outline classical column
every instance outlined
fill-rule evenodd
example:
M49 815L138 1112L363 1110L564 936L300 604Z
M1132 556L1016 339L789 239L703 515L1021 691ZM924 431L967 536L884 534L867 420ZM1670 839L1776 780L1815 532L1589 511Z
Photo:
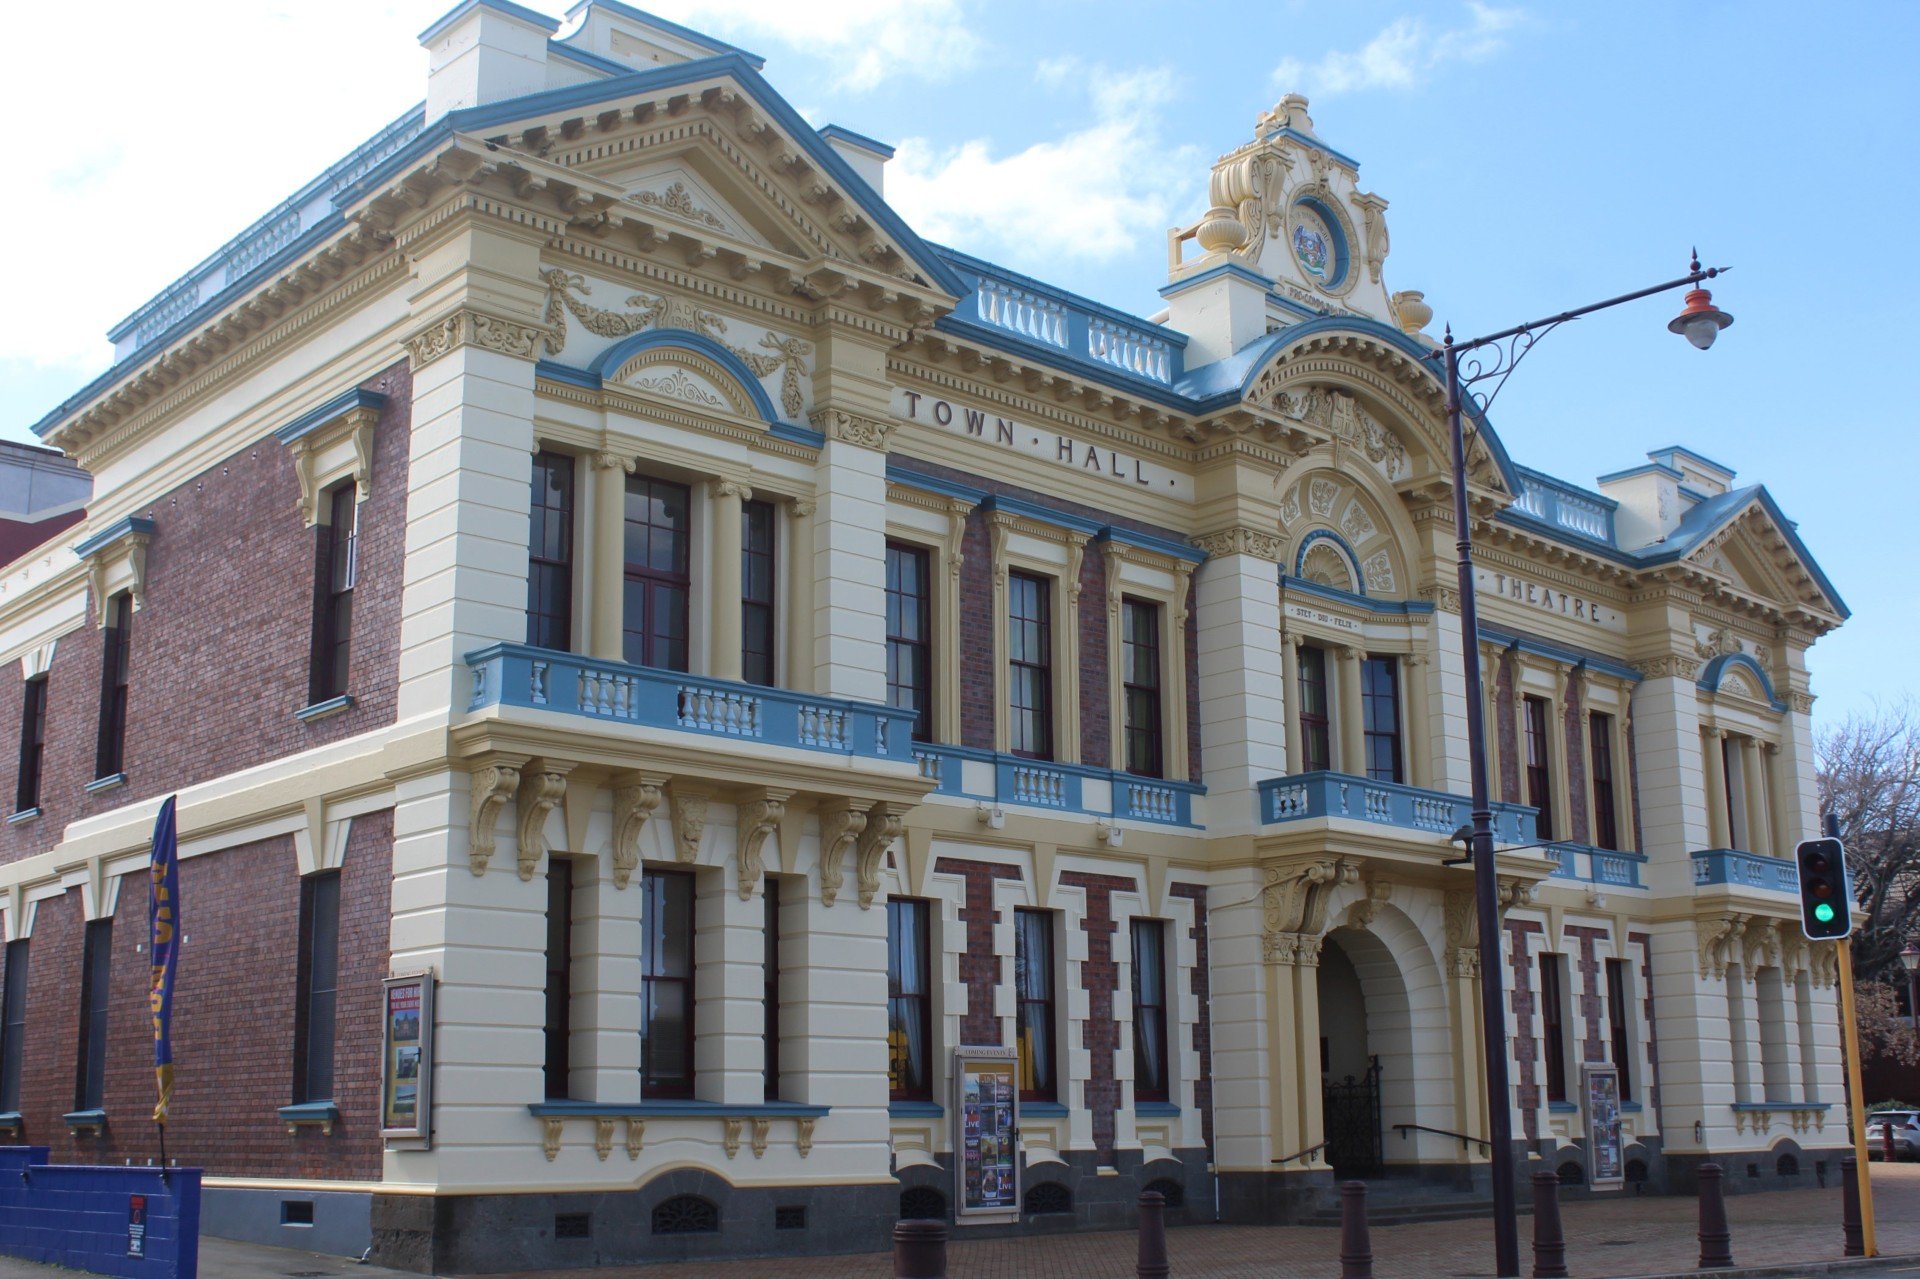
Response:
M633 459L602 451L592 458L592 571L589 598L589 652L592 657L612 661L623 660L625 493L625 478L634 468Z
M1196 540L1210 555L1199 571L1196 588L1196 659L1200 683L1200 725L1209 832L1244 831L1256 823L1258 782L1287 774L1288 693L1276 654L1281 620L1277 579L1278 538L1239 527Z
M1769 829L1771 841L1769 851L1778 856L1791 855L1798 841L1794 834L1787 794L1788 789L1782 770L1781 748L1776 742L1761 743L1763 774L1768 801Z
M1707 729L1704 734L1702 756L1708 808L1707 822L1710 847L1727 848L1733 846L1724 768L1724 741L1726 734L1720 729Z
M742 674L742 506L751 496L751 489L735 480L717 479L708 483L710 513L712 522L710 581L711 610L710 615L708 673L716 679L738 681Z
M1337 672L1339 688L1337 711L1339 722L1339 754L1341 771L1358 777L1367 775L1360 651L1351 645L1338 648Z
M1765 783L1763 762L1759 743L1751 737L1741 738L1741 754L1745 780L1745 801L1749 851L1767 855L1776 854L1769 827L1768 804L1769 790Z
M1318 969L1320 952L1324 939L1322 935L1300 934L1295 962L1291 968L1298 1030L1292 1078L1280 1086L1292 1088L1302 1148L1317 1145L1324 1140L1323 1091L1317 1084L1320 1077L1321 1020L1318 999ZM1326 1157L1323 1151L1318 1161L1324 1166Z
M1299 707L1295 706L1285 717L1286 773L1297 774L1305 771L1303 743L1298 714ZM1291 690L1298 690L1301 641L1298 635L1285 635L1282 648L1283 662L1283 686Z
M787 608L787 660L782 674L784 686L800 691L811 691L814 672L813 587L813 538L812 521L815 505L811 499L797 499L790 504L787 532L786 604Z
M1431 787L1433 773L1429 756L1433 748L1428 729L1428 685L1430 665L1426 656L1415 654L1404 659L1402 702L1407 710L1406 736L1403 749L1405 781L1414 786Z

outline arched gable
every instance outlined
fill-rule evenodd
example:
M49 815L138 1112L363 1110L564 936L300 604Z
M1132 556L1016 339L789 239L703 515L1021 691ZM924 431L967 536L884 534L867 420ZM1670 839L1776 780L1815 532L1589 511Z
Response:
M1390 599L1404 598L1414 589L1409 553L1417 544L1403 514L1380 495L1384 489L1368 483L1369 477L1323 466L1300 472L1283 497L1280 510L1282 530L1294 549L1286 563L1293 576L1357 594Z
M654 329L627 337L600 354L590 363L586 372L599 378L603 386L623 386L648 394L681 401L700 408L725 410L739 417L757 419L770 426L781 423L779 414L760 382L737 355L707 335L684 329Z
M1771 680L1764 668L1752 657L1744 653L1720 654L1707 662L1697 682L1697 687L1706 692L1717 692L1731 679L1734 693L1765 701L1776 711L1784 711L1788 708L1776 697Z

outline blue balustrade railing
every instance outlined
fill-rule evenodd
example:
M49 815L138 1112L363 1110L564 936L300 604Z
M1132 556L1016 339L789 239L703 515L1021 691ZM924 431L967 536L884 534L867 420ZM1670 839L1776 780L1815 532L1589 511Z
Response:
M1731 849L1695 850L1691 855L1693 882L1698 886L1725 884L1798 895L1799 884L1796 866L1790 859Z
M1567 841L1547 844L1546 851L1557 862L1550 876L1622 888L1643 888L1639 869L1647 860L1647 855L1635 852L1605 849Z
M1264 824L1331 818L1362 821L1448 836L1471 820L1471 801L1467 797L1396 783L1376 781L1342 773L1322 771L1270 779L1259 783L1259 819ZM1497 803L1492 806L1495 842L1505 845L1534 845L1537 811L1529 806Z
M906 762L914 758L910 738L913 715L887 706L715 679L662 669L601 660L518 644L502 643L466 655L474 684L469 710L497 704L578 714L593 719L677 730L712 737L742 739L856 757Z
M1172 826L1193 826L1192 798L1205 790L1197 783L1150 778L1092 766L1046 762L963 746L916 742L912 750L923 777L936 783L935 793L984 801Z

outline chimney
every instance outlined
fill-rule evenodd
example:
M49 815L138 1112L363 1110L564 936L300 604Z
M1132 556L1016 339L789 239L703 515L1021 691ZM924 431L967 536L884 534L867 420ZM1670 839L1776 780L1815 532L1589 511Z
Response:
M474 107L547 89L547 40L560 26L556 20L506 0L466 0L421 33L420 42L430 54L426 118L429 123L450 111Z
M878 194L884 196L883 184L885 163L896 153L893 147L836 125L829 124L819 130L820 135L839 156Z

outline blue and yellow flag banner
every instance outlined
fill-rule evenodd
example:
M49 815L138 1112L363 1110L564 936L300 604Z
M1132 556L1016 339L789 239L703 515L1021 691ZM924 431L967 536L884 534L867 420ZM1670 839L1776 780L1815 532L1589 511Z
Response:
M180 906L175 798L169 795L160 808L153 833L150 868L150 1003L158 1093L153 1119L163 1127L167 1120L173 1088L173 1069L170 1036L171 1004L175 984L179 942Z

